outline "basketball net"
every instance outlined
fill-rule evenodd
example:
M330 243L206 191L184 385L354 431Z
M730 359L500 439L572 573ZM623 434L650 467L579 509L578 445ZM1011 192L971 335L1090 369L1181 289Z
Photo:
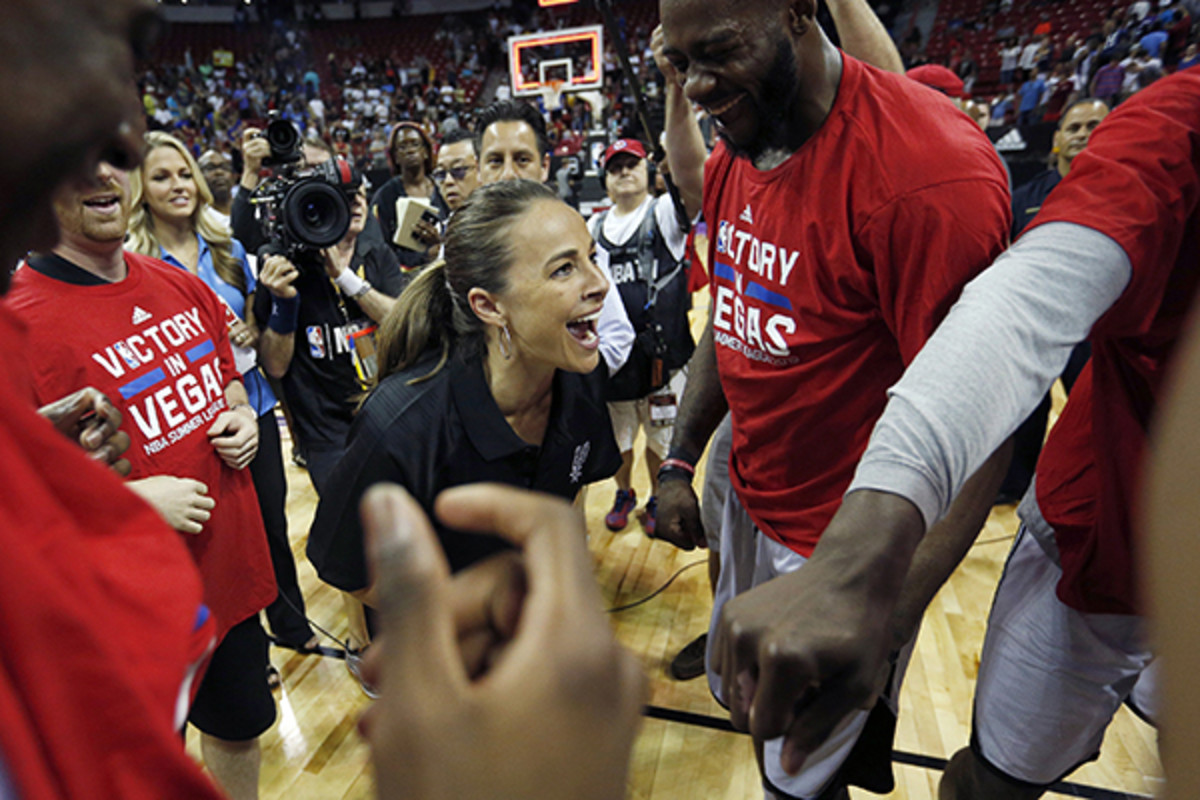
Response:
M566 87L566 82L562 80L551 79L547 81L542 90L546 113L548 114L560 107L562 93Z

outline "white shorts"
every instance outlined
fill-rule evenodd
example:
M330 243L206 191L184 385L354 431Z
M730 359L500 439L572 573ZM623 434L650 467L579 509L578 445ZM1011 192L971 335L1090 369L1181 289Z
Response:
M1097 757L1107 725L1153 661L1140 616L1082 613L1060 602L1055 592L1062 570L1022 526L1002 576L990 614L975 697L973 747L984 760L1009 777L1028 784L1043 785L1057 781L1083 763ZM1145 683L1139 691L1146 715L1154 712Z
M712 646L716 639L716 627L724 604L734 597L774 578L800 569L807 559L761 533L745 511L735 491L728 491L721 525L720 576L715 590L706 657L706 671L713 696L725 705L720 676L712 667ZM769 787L790 797L806 799L816 797L829 784L845 761L866 724L869 712L861 709L848 715L824 744L811 754L798 776L788 775L781 767L783 736L766 742L764 748L763 767ZM886 691L886 700L893 713L897 713L899 689L913 648L914 638L901 650L892 679Z
M646 397L633 400L608 402L608 407L611 418L614 436L619 449L623 453L631 451L639 428L644 428L647 448L664 460L669 450L674 422L686 383L686 367L673 372L666 385ZM670 398L670 402L658 406L650 398Z
M701 499L700 517L708 547L712 553L719 553L722 523L726 497L730 491L729 468L729 458L732 440L732 416L727 413L709 442Z

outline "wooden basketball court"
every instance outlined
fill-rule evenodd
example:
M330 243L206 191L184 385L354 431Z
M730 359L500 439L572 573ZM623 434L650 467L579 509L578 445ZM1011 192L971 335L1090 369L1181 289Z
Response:
M632 515L627 529L613 535L602 521L616 487L608 481L591 487L586 505L589 539L604 600L609 607L624 606L651 595L674 577L670 585L649 601L610 616L618 638L640 657L651 683L648 713L635 746L628 797L640 800L739 800L762 797L749 737L727 730L727 715L710 696L704 678L682 683L671 679L666 669L677 651L706 629L710 604L705 552L684 553L669 545L648 539ZM903 689L896 741L896 790L887 797L911 800L934 800L943 761L968 742L973 688L990 601L1018 524L1012 506L996 508L966 559L934 600L926 616ZM339 659L272 648L271 658L282 674L278 722L263 738L262 797L267 799L370 798L373 787L367 748L356 732L357 717L369 702ZM1107 734L1101 759L1071 774L1064 792L1047 794L1047 798L1152 796L1162 785L1155 730L1123 708ZM339 594L319 581L304 557L304 544L317 500L305 472L288 463L290 533L310 618L340 638L347 632ZM635 486L641 499L649 495L649 481L639 454L635 461ZM696 325L708 315L704 292L697 295ZM199 753L194 732L189 732L189 750ZM852 789L855 799L878 796ZM1064 399L1056 386L1055 414Z

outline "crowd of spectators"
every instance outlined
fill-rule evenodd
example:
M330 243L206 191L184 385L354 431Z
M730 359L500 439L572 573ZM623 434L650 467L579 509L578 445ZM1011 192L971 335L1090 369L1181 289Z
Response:
M271 115L292 121L305 137L318 136L365 173L386 170L388 132L400 121L416 122L436 141L457 129L472 129L474 109L511 95L504 44L510 35L600 22L599 18L518 8L445 15L433 35L439 57L435 59L394 46L385 54L364 45L352 24L323 21L315 11L297 19L262 20L256 36L245 37L247 21L240 19L226 31L230 38L253 46L179 51L168 40L140 70L139 86L149 128L165 130L184 142L196 157L209 150L232 157L236 171L241 169L240 143L245 127L262 127ZM581 149L586 131L599 128L616 137L633 121L633 98L622 81L612 41L606 39L603 66L602 109L572 93L564 94L557 108L548 109L550 142L558 155L572 155ZM617 19L629 43L630 59L653 106L661 104L661 79L651 56L649 15L640 6L653 10L654 2L637 2ZM315 34L319 29L332 33L332 49L323 49ZM403 30L403 21L385 18L376 24Z
M980 5L976 14L958 14L948 24L951 43L946 54L932 59L926 53L926 43L917 29L901 43L907 66L941 62L964 81L964 93L990 105L992 127L1021 126L1057 121L1064 109L1077 99L1097 98L1114 107L1162 76L1200 63L1200 36L1196 24L1200 6L1192 0L1157 0L1155 7L1147 0L1112 7L1104 12L1102 23L1090 29L1065 36L1054 30L1053 14L1044 11L1028 21L1026 30L1020 32L1013 24L996 25L992 17L1003 7L991 0ZM976 54L961 31L990 34L995 55L991 61L999 70L986 77ZM1042 2L1030 7L1047 8L1053 4Z

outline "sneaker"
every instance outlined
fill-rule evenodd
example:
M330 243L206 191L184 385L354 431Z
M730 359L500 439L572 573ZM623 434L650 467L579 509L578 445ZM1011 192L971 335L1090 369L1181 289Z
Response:
M606 515L605 520L606 525L610 531L619 531L625 528L628 522L628 516L635 507L637 502L635 490L631 489L627 491L618 489L616 493L614 504L610 512Z
M379 694L376 688L364 680L362 674L362 654L364 650L355 651L349 650L345 650L345 660L346 666L349 672L359 684L361 689L367 697L373 700L378 698Z
M683 648L671 662L669 670L671 675L677 680L683 681L693 679L705 674L705 657L707 642L707 634L702 634Z
M651 496L647 502L641 519L643 527L647 535L652 538L654 537L656 528L656 496Z

